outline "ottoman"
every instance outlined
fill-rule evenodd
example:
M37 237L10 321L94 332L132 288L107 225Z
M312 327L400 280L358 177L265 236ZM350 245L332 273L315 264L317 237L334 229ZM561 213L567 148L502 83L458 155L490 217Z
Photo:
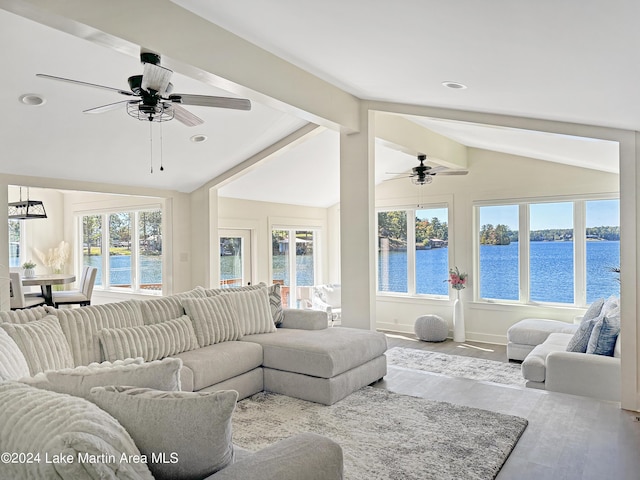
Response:
M577 330L578 325L555 320L542 319L536 318L528 318L520 321L509 328L507 334L507 355L509 360L524 360L531 351L538 345L542 344L548 337L552 333L568 333L573 334Z
M414 330L417 337L421 340L429 342L441 342L447 339L449 329L448 324L442 317L435 315L424 315L417 318L414 325Z

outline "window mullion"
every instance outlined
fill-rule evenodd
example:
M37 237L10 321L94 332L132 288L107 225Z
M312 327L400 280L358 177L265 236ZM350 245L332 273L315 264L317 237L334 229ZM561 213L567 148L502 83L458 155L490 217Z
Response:
M131 269L131 286L134 291L140 291L140 282L139 273L140 269L139 260L140 243L138 238L139 232L139 218L140 212L132 212L132 222L130 235L131 237L131 263L130 261Z
M415 224L416 214L415 210L406 210L407 222L407 278L407 290L409 295L416 295L416 244L415 235L416 237Z
M520 287L519 285L520 296L519 301L523 303L530 303L530 212L528 204L519 204L519 233L518 237L519 243L519 277Z
M102 269L103 289L110 289L110 235L109 235L111 226L110 223L110 215L106 213L102 215L102 243L103 247L102 254Z
M574 242L574 301L577 306L582 306L586 305L586 217L586 202L582 200L574 202L574 230L573 234Z

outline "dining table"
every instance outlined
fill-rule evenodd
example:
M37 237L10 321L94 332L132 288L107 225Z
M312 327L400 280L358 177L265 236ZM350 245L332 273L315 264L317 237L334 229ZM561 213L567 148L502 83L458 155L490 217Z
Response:
M52 273L50 274L42 274L29 277L23 277L22 282L23 286L40 286L43 297L47 305L54 306L52 291L53 285L61 285L75 282L76 278L74 274L56 273Z

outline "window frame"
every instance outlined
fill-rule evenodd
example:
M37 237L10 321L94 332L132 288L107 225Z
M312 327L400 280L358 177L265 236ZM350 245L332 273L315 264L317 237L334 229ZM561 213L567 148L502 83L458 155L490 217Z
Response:
M453 238L453 210L451 206L452 202L448 200L442 200L433 202L408 205L396 205L380 206L375 209L375 234L377 240L379 226L378 221L380 212L402 211L406 213L407 217L407 292L397 292L383 291L379 290L379 261L380 252L377 246L378 242L376 241L375 280L376 292L376 296L381 297L404 298L414 298L444 301L450 301L454 296L451 290L445 295L417 293L416 278L417 267L416 260L415 220L417 211L435 209L447 209L447 221L448 239L447 256L448 270L453 264L453 247L451 240Z
M473 297L475 302L486 304L522 305L579 308L587 307L587 272L586 243L587 203L592 201L613 200L620 202L620 196L616 193L579 195L552 197L491 200L474 201L472 206L473 210L473 275L478 281L473 282ZM573 203L573 257L574 303L535 301L531 300L530 267L530 205L547 203ZM480 208L492 206L508 206L513 205L518 206L518 245L519 257L518 261L519 281L519 300L488 298L480 297L480 246L479 237L481 225L480 220Z
M101 291L158 296L162 295L167 286L165 275L166 254L163 241L162 256L162 276L161 287L157 290L144 289L140 287L141 274L140 255L140 213L146 212L159 211L161 215L161 235L165 238L166 217L164 208L160 204L142 206L104 209L79 212L75 213L77 246L76 272L80 272L84 266L83 256L84 243L83 218L87 216L101 216L101 241L103 252L109 252L111 243L110 234L110 216L124 213L132 215L130 228L132 237L131 244L131 287L123 287L110 284L110 255L102 255L102 264L101 285L96 284L94 288Z
M8 222L14 221L18 223L19 226L20 236L18 244L19 251L18 260L18 265L12 267L10 261L11 257L8 258L8 263L10 268L21 268L22 264L28 260L25 255L26 249L26 221L22 220L8 219ZM6 240L9 241L9 255L11 255L11 245L9 239Z

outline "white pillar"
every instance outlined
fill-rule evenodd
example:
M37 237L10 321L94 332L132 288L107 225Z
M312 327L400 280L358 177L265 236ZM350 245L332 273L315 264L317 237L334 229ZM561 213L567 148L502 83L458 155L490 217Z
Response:
M375 328L375 239L375 208L373 116L363 104L360 114L360 132L348 134L342 133L340 139L340 245L342 297L342 312L341 321L343 326L370 330Z

